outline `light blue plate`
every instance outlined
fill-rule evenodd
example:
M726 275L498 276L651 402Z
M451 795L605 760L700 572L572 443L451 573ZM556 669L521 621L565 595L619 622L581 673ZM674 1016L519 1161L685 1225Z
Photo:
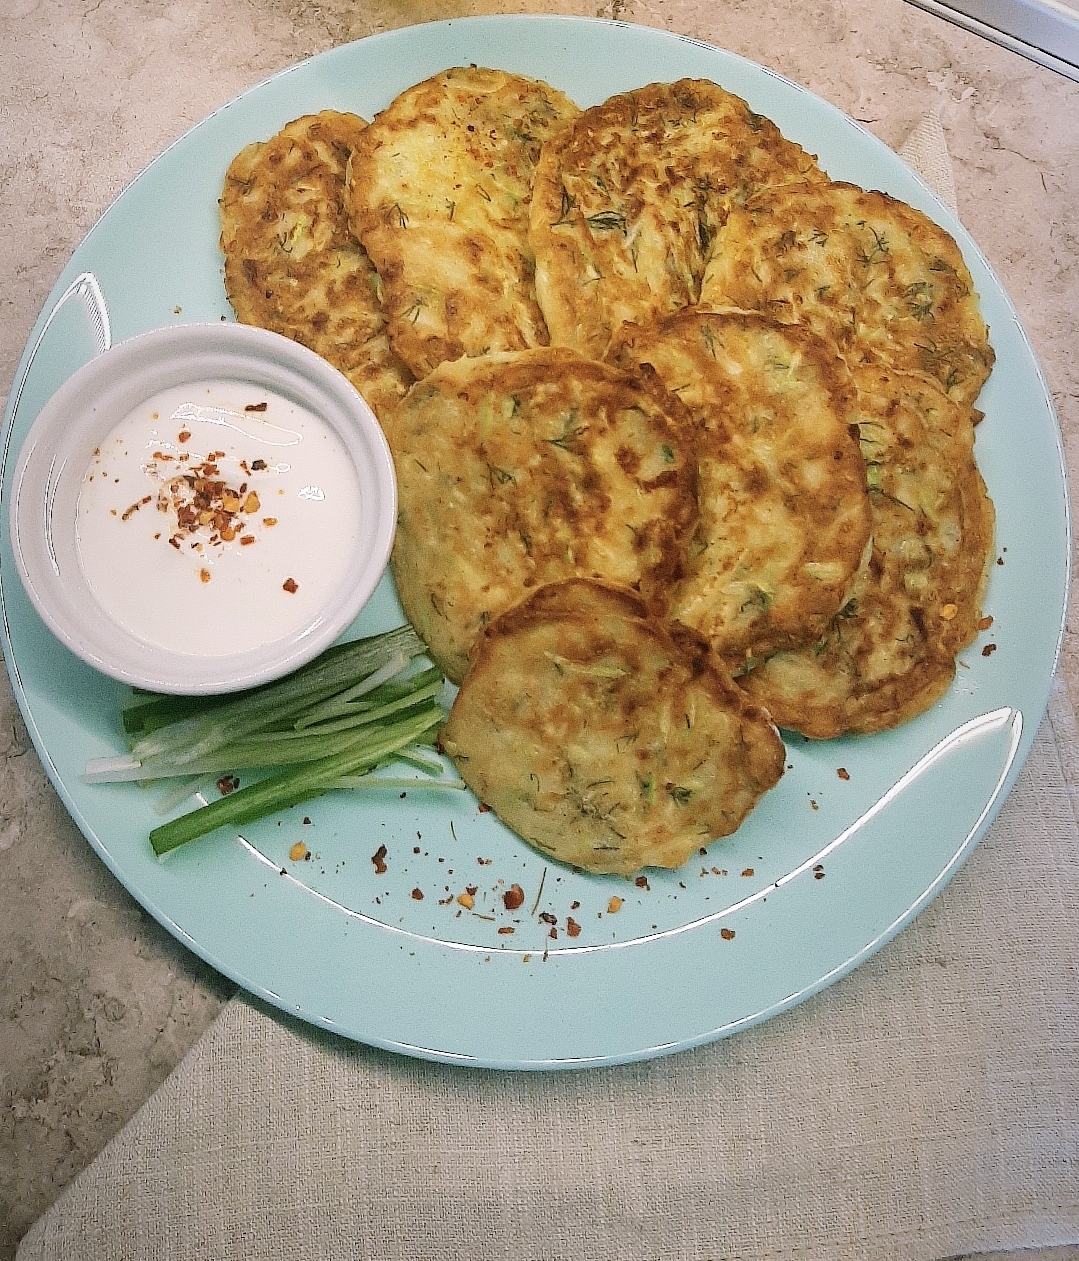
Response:
M1059 430L1043 377L1013 308L983 257L949 210L889 150L849 118L776 74L709 46L646 28L560 17L494 17L439 23L380 35L319 55L252 89L195 127L150 165L93 227L60 278L19 367L28 374L16 415L9 399L3 432L4 494L20 443L44 400L94 349L95 330L78 302L67 303L30 356L56 300L81 273L94 273L107 300L115 339L178 321L232 318L221 283L217 202L227 164L239 149L302 114L332 107L371 116L403 88L450 65L474 62L545 78L584 106L650 81L706 76L742 96L820 159L832 176L893 193L928 213L957 237L975 279L998 358L983 396L977 455L998 512L998 554L986 603L994 625L962 657L955 686L931 711L892 733L816 744L788 738L788 771L737 834L673 873L650 872L645 883L582 875L544 861L462 793L336 794L235 835L207 837L159 864L146 836L157 821L150 795L130 785L87 787L78 778L87 759L120 749L120 687L84 667L51 637L28 604L14 571L4 501L0 578L5 654L19 702L45 768L79 827L126 888L175 935L222 972L290 1013L358 1040L431 1058L502 1067L544 1068L634 1060L713 1040L788 1008L855 967L919 913L957 870L996 814L1023 763L1046 705L1064 622L1070 560L1067 491ZM355 629L370 634L404 620L386 577ZM526 891L523 907L507 912L500 894L514 882ZM299 838L313 851L309 862L289 863L288 849ZM454 899L474 887L472 912ZM371 860L384 845L386 872Z

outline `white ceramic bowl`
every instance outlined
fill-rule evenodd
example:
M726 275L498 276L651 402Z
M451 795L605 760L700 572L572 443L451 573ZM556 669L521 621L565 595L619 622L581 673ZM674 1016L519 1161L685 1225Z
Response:
M248 688L296 669L330 645L349 625L376 588L388 560L396 523L397 495L392 456L374 414L345 377L312 351L282 336L238 323L178 325L133 337L104 352L75 373L47 402L26 436L15 471L10 504L11 535L16 566L31 601L48 627L71 651L100 671L134 686L179 694L203 694ZM336 566L344 575L303 624L256 646L236 647L223 638L212 650L180 651L131 633L97 600L80 561L77 518L84 477L104 438L134 409L164 390L210 380L233 381L281 397L313 414L334 433L349 455L355 472L360 522ZM319 545L340 548L340 539L325 538Z

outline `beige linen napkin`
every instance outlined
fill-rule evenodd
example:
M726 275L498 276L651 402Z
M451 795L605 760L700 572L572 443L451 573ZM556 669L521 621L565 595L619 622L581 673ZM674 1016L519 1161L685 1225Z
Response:
M856 972L801 1006L723 1042L641 1065L560 1073L496 1073L411 1060L337 1039L242 996L234 999L165 1084L26 1236L17 1261L205 1261L234 1258L298 1261L349 1256L405 1261L498 1258L522 1261L663 1258L830 1261L888 1258L922 1261L968 1252L1079 1241L1079 736L1065 686L1058 682L1026 766L994 826L952 883L918 920ZM931 118L914 135L943 161L954 200L939 121Z

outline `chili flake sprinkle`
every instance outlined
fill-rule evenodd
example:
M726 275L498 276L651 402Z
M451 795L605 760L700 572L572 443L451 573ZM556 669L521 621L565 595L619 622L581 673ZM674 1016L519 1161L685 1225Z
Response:
M219 461L225 458L225 451L212 450L203 458L186 453L178 457L157 449L143 469L160 483L155 505L158 511L175 516L176 526L167 535L168 544L180 551L185 543L199 553L207 547L220 548L238 539L241 546L250 546L258 540L253 530L261 505L259 494L246 480L233 487L222 474ZM121 516L126 522L142 507L154 502L155 497L148 495L130 505ZM266 460L242 461L238 464L249 478L253 469L265 470ZM177 434L176 443L183 444L191 439L191 431L183 427ZM202 567L198 575L203 583L210 582L210 570ZM275 518L262 518L263 526L277 523Z

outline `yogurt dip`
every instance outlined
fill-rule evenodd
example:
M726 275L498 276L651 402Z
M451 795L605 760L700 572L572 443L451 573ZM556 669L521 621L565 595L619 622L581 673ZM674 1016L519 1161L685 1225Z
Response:
M311 411L274 392L236 380L208 380L163 390L133 409L97 446L83 477L76 511L76 548L79 565L94 599L120 627L148 644L177 653L207 657L230 655L315 629L322 623L320 612L345 577L357 545L361 510L359 479L351 456L333 428Z

